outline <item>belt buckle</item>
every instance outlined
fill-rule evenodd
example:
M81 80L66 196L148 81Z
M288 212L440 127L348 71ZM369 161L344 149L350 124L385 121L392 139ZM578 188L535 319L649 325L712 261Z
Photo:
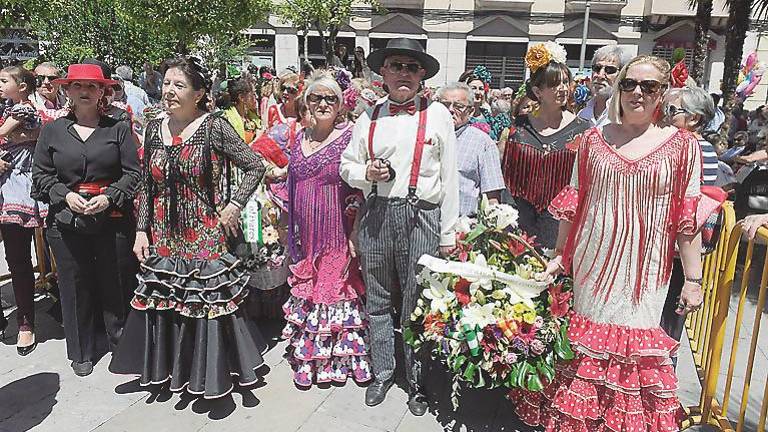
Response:
M415 194L409 193L406 197L406 201L413 206L416 207L420 200L419 199Z

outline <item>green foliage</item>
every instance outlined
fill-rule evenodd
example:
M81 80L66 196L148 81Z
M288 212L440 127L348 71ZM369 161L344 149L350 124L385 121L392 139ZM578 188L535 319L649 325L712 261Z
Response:
M211 66L220 66L245 52L245 41L240 32L266 16L270 7L270 0L184 0L147 1L143 0L91 0L84 2L69 0L3 0L5 4L0 7L0 24L4 27L24 27L29 29L33 37L41 41L42 59L51 60L63 65L79 61L86 57L101 58L113 65L127 64L137 69L146 61L156 63L177 53L201 53Z
M676 48L673 52L672 59L673 65L679 62L684 59L686 54L684 49L682 48Z

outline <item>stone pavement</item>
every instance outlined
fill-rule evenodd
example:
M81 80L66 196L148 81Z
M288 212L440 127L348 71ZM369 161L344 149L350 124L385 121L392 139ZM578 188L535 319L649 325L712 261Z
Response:
M66 359L62 328L46 313L51 300L41 299L37 304L40 345L30 356L23 358L15 353L15 314L11 312L7 338L0 345L0 432L40 431L45 432L127 432L131 431L174 432L262 431L279 432L377 432L392 431L415 432L450 431L531 431L515 419L501 391L463 390L459 411L453 412L450 401L450 380L437 365L427 366L428 390L433 402L429 413L420 419L407 412L405 392L394 386L384 404L375 408L367 408L363 402L365 388L350 382L346 385L299 390L292 383L290 368L283 357L285 343L277 340L281 323L267 322L262 325L263 332L272 338L272 346L265 356L264 379L249 389L239 389L230 396L212 402L162 391L149 392L130 377L113 375L107 371L109 356L102 359L91 376L83 378L74 376ZM690 359L690 351L685 343L680 354L681 400L687 405L695 404L699 396L699 387ZM7 285L0 292L6 306L13 298ZM763 359L757 369L766 374L766 363Z

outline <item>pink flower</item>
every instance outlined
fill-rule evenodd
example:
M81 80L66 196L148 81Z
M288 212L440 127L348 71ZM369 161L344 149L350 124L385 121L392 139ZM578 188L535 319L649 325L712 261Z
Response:
M531 352L535 355L539 355L543 353L544 352L546 348L544 344L544 343L537 339L531 342L530 345Z

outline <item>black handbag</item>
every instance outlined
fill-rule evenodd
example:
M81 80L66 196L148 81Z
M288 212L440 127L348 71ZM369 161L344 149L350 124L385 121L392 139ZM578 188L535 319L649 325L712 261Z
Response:
M97 214L93 215L86 215L73 212L69 207L65 207L55 215L56 226L60 229L81 234L90 235L94 235L100 233L105 222L109 216L108 209Z

